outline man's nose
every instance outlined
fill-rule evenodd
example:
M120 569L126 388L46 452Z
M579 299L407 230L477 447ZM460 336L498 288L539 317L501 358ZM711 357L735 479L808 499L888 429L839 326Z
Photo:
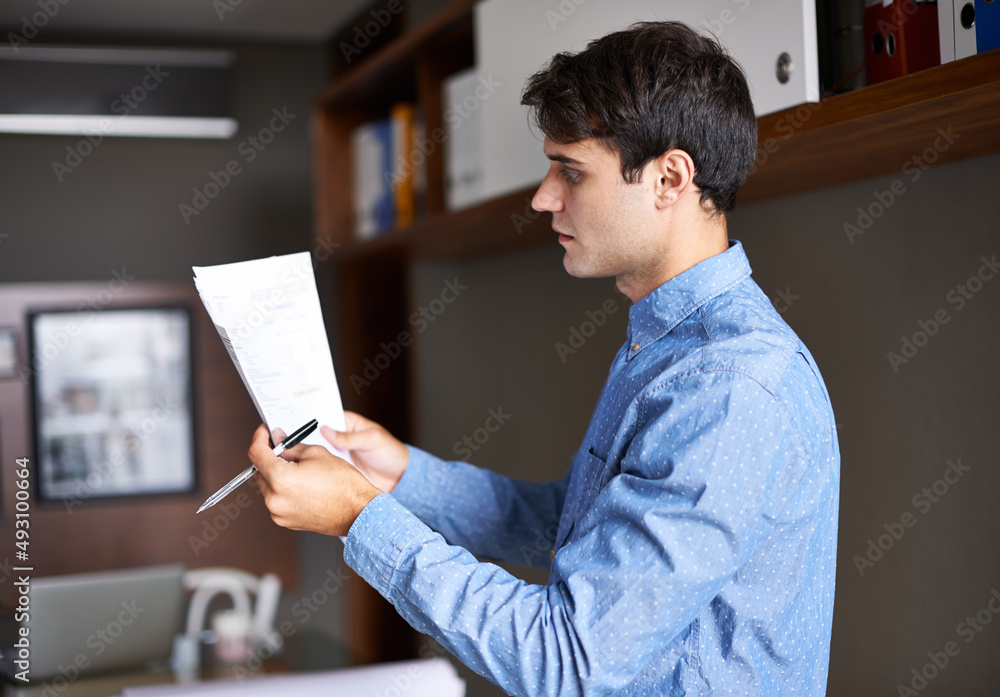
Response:
M555 185L551 180L552 175L548 174L539 187L532 199L531 205L534 210L541 212L555 212L561 209L562 203L557 193Z

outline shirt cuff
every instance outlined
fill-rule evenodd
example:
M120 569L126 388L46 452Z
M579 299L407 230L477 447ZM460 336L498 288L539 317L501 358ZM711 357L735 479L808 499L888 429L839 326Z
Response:
M434 533L396 500L393 495L382 493L375 498L364 508L351 527L345 542L344 561L384 597L390 598L393 576L401 558L408 548L424 544Z
M436 507L434 503L440 492L441 483L449 481L444 471L448 464L436 457L414 446L407 445L409 452L409 461L403 475L392 492L392 496L401 504L423 520L428 520L427 516L434 514Z

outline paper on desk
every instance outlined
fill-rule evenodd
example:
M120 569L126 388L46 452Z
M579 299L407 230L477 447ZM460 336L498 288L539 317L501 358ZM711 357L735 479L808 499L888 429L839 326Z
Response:
M272 431L279 427L287 434L314 418L336 430L345 430L346 424L315 283L310 254L302 253L207 267L193 267L195 284L206 308L263 421ZM339 456L349 460L347 453L335 450L317 430L303 441L309 444L322 445Z
M267 675L238 681L234 680L129 688L123 691L122 697L269 697L283 694L298 697L340 697L402 694L408 697L465 697L465 684L449 661L443 658L380 664L358 668L300 674Z

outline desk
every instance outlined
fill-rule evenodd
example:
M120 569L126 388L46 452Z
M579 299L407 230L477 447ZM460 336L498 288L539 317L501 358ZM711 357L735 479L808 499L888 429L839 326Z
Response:
M13 697L116 697L126 687L176 683L175 674L165 667L161 666L145 670L85 675L69 683L62 680L44 680L26 687L4 684L3 695ZM265 660L259 672L305 672L338 669L352 666L352 656L345 646L322 631L304 629L286 639L282 654ZM203 646L201 679L232 679L245 674L234 672L233 664L222 664L215 660L210 646ZM238 664L241 670L248 670L246 664Z

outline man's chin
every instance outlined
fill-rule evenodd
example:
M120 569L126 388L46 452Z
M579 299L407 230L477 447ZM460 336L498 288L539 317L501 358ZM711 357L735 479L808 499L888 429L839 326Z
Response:
M573 259L571 259L571 255L569 251L564 252L563 264L564 268L569 275L578 278L584 277L577 268L577 265Z
M578 278L599 278L611 276L613 274L603 273L598 269L591 268L584 264L577 258L573 257L569 251L564 254L563 263L564 268L570 276Z

